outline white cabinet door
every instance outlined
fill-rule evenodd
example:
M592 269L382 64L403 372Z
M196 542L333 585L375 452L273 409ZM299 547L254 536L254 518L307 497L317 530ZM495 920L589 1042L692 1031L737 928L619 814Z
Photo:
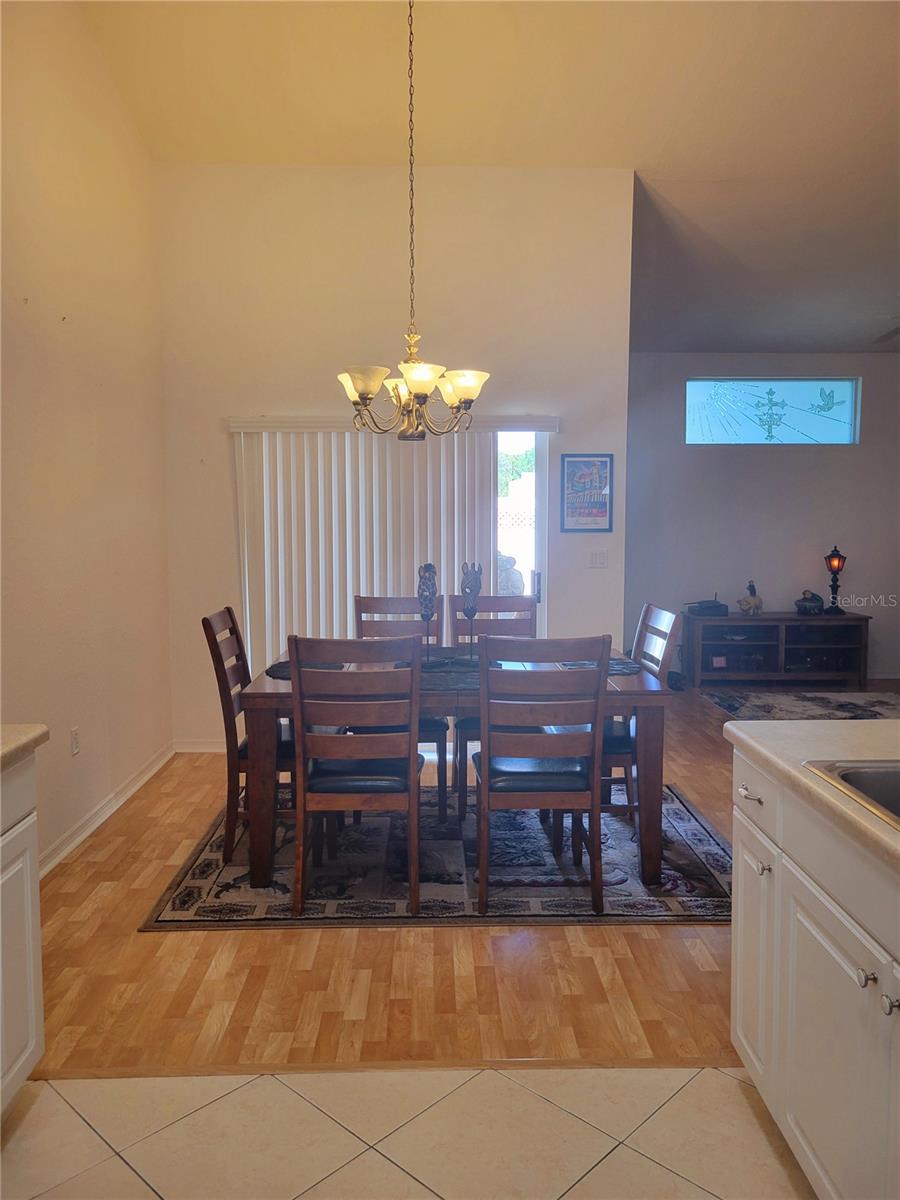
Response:
M788 858L783 858L781 877L778 1054L780 1060L781 1127L820 1198L848 1200L888 1200L888 1182L892 1020L882 1012L880 997L891 974L890 957Z
M37 816L33 813L0 837L0 903L2 911L2 1083L3 1107L7 1106L43 1053L44 1043L43 1007L41 976L41 936L39 906Z
M781 855L777 848L735 807L733 817L733 898L731 1031L733 1043L754 1081L766 1097L774 1095L771 1077L774 1059L774 997L773 976L776 960L776 895Z
M891 1090L889 1102L889 1180L888 1195L894 1197L900 1196L900 1006L900 965L896 961L892 965L892 977L888 985L880 989L884 1018L891 1026ZM892 1000L894 1005L889 1012L884 1011L889 1007Z

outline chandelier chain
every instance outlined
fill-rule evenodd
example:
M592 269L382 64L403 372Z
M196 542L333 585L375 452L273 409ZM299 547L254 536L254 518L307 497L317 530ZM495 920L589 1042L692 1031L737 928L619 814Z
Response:
M420 338L416 324L415 160L414 0L407 0L408 52L408 126L409 324L405 338L406 354L398 369L403 378L387 378L390 368L379 366L354 367L342 372L338 377L353 407L353 428L360 432L367 430L379 434L396 433L399 441L423 441L428 433L439 436L469 429L472 420L471 409L489 375L485 372L468 370L445 371L444 367L422 362L418 355ZM428 406L436 388L440 391L445 418L436 417ZM379 412L374 402L379 395L382 385L387 389L391 410Z
M408 0L408 111L409 117L408 128L409 172L408 176L409 190L409 284L410 294L409 317L409 334L416 334L415 291L415 169L414 120L414 39L413 16L414 0Z

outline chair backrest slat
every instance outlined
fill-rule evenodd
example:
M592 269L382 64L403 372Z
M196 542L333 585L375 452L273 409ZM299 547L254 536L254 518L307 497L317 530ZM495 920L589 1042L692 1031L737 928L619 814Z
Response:
M288 638L288 654L291 667L294 731L297 759L297 787L305 792L310 761L361 759L405 759L411 788L417 778L417 739L422 637L379 638L371 641L300 638ZM403 732L325 733L320 727L341 728L368 724L403 724Z
M682 616L646 603L643 607L636 631L631 657L651 674L665 683L675 650L681 634Z
M218 641L218 652L221 656L223 661L227 663L234 659L242 659L244 650L243 644L239 635L232 633Z
M554 700L525 701L502 699L492 699L489 703L489 719L492 726L500 726L512 728L530 728L536 726L558 724L559 704ZM587 724L593 720L595 711L594 700L571 699L566 701L568 721L574 724Z
M236 660L225 668L227 682L230 690L246 686L245 674L246 676L245 664Z
M344 723L355 728L389 725L404 725L410 722L410 707L408 699L368 701L364 700L341 699L341 707ZM304 702L305 719L309 725L327 725L334 714L333 702L306 698Z
M530 758L578 758L587 760L591 791L599 788L604 716L611 637L539 640L487 636L480 638L481 703L480 710L482 752L486 766L495 757ZM522 727L533 722L542 728L540 732L528 732ZM521 669L523 663L535 664L533 669ZM560 664L577 663L569 670Z
M305 732L306 756L312 759L401 759L406 757L408 751L409 737L408 733L376 734L322 734Z
M587 689L592 688L596 672L590 668L520 671L508 669L493 672L491 697L495 699L505 698L509 699L522 698L523 693L519 675L529 675L527 687L529 696L547 701L552 700L570 700L584 697Z
M465 599L462 595L450 595L449 600L451 642L455 647L485 635L498 635L536 638L537 599L533 596L503 596L481 595L477 596L477 614L471 625L463 612Z
M492 730L490 737L490 752L492 757L500 756L530 758L589 757L594 750L593 719L584 731L528 733L524 732L510 733L500 730ZM564 719L567 723L572 719L566 714Z
M369 669L351 670L320 670L301 668L301 676L304 696L326 701L336 698L352 698L358 700L395 699L409 696L412 673L408 667L385 671Z
M233 609L229 606L203 619L217 637L224 632L231 632L237 630L237 625Z
M422 620L418 597L388 597L354 596L356 637L369 639L404 636L417 636L436 645L443 645L445 597L439 594L435 601L435 613L433 619L427 623Z
M229 770L237 770L239 738L237 719L242 711L242 689L250 683L250 672L240 628L233 609L227 607L202 619L202 625L213 664L224 724Z

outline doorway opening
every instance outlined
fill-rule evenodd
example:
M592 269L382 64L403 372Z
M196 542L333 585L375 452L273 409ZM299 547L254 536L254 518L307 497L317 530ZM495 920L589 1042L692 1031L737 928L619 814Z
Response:
M498 432L497 439L497 588L500 595L540 594L542 557L539 535L540 458L537 434L530 431Z

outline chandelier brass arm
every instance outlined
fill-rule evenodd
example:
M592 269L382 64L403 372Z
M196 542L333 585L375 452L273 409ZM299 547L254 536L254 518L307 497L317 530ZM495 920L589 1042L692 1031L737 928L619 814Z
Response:
M443 424L439 424L431 415L426 405L422 405L420 409L421 420L429 432L437 436L460 431L465 432L470 428L472 420L471 414L468 410L461 407L450 411L450 415Z
M402 414L398 407L387 419L385 423L380 420L379 416L371 405L371 399L361 398L354 401L354 409L353 426L356 431L361 432L366 429L374 433L383 434L391 433L398 428L402 418Z

